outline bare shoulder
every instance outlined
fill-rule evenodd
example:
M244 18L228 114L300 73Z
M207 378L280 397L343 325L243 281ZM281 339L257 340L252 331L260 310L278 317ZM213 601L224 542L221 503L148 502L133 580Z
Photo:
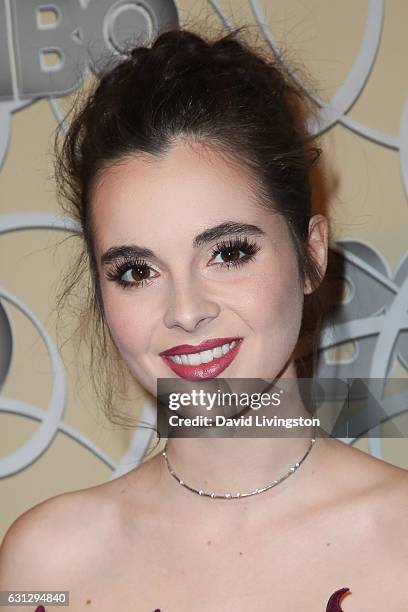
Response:
M136 491L141 487L146 469L143 464L130 473L97 486L61 494L41 502L20 515L9 527L1 543L0 550L0 590L31 590L69 589L72 584L79 584L84 578L85 570L93 566L102 549L108 547L113 538L120 538L120 525L125 523L124 518L126 492L132 491L133 499L137 499Z
M336 498L340 503L341 507L347 508L349 522L358 525L363 532L366 527L368 534L374 539L379 550L388 551L392 554L401 554L407 564L408 557L408 470L402 468L375 457L356 448L351 447L337 440L323 441L331 447L330 458L328 464L328 471L330 478L332 491L337 491Z
M328 455L327 472L330 476L330 480L339 491L343 487L348 493L352 492L359 493L364 497L381 500L382 499L397 498L404 499L408 494L408 470L402 468L335 439L323 439L322 443Z
M86 491L78 491L61 494L39 503L22 514L10 525L2 541L0 549L0 590L49 590L61 576L60 575L71 563L78 554L77 544L85 532L85 521L80 521L79 516L86 517L90 509L89 496Z
M402 468L390 463L383 459L374 457L374 456L355 447L344 443L336 439L331 438L324 441L332 445L333 451L337 454L336 459L338 457L345 461L351 466L359 470L367 470L373 475L373 479L384 477L389 477L399 479L402 483L408 476L408 470Z

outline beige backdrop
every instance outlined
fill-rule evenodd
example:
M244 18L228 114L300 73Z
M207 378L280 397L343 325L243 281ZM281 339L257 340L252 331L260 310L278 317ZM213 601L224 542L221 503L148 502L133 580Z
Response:
M407 164L404 148L408 146L407 130L404 126L404 106L408 91L406 75L408 4L405 0L386 0L379 49L369 76L358 99L345 116L352 122L375 131L381 142L374 142L338 120L322 139L325 155L337 185L330 202L330 212L335 240L358 240L368 245L384 259L390 270L390 278L407 252L408 200L404 188L403 171ZM62 492L96 485L112 477L114 466L119 464L132 439L132 432L109 425L100 413L85 373L79 376L75 366L77 360L72 347L67 346L63 352L68 393L63 418L65 430L59 425L44 451L27 466L0 479L0 538L14 519L36 503ZM369 10L381 10L383 2L362 0L264 0L263 7L266 22L276 41L291 50L290 56L304 64L318 88L319 97L329 101L349 75L362 43ZM51 174L51 136L57 122L49 99L43 98L14 113L11 119L11 138L0 176L0 227L5 214L20 212L41 212L58 213ZM70 240L56 248L66 233L49 229L29 229L0 233L0 288L18 298L42 324L55 344L55 316L52 311L57 283L65 260L70 257ZM12 363L0 396L0 461L26 444L39 428L39 420L4 410L5 401L17 400L46 411L49 404L53 378L49 357L39 333L23 312L4 297L4 291L0 298L12 327L13 339ZM233 24L256 23L250 3L245 0L215 3L185 0L177 2L182 20L209 17L217 25L216 5ZM381 455L387 461L408 468L407 440L401 438L382 440ZM137 415L143 403L143 396L129 398L129 409ZM390 377L407 377L407 369L397 362L390 373ZM369 452L368 439L356 441L356 446Z

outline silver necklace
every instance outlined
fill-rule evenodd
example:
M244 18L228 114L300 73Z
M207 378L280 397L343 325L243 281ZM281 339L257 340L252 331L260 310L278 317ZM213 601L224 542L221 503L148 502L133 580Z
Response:
M198 490L185 483L184 481L177 476L174 470L169 463L168 456L166 451L167 447L167 440L162 454L164 458L169 472L179 484L191 491L201 496L205 496L214 499L233 499L242 498L262 493L278 485L296 471L304 461L310 452L317 438L313 437L312 436L308 449L301 459L291 467L286 474L264 487L256 489L250 492L244 493L239 492L235 494L229 493L222 495L211 492L207 492L201 489Z

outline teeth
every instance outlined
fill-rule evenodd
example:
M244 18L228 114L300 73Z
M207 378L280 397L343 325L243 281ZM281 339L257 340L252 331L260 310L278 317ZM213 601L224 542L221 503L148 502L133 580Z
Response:
M222 347L219 346L212 349L213 356L217 358L222 356L223 352L222 351Z
M233 340L231 343L227 343L221 346L216 347L212 349L190 354L182 354L178 355L168 356L169 359L178 364L187 365L199 365L203 363L208 363L214 359L226 354L236 345L237 341Z
M201 362L203 363L207 363L213 360L214 358L213 351L211 350L208 350L200 352Z
M187 355L189 365L198 365L202 362L201 361L200 353L193 353Z

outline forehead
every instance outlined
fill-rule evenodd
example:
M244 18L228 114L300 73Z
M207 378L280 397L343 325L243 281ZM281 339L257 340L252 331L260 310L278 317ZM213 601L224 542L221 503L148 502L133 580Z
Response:
M96 237L96 243L107 247L112 242L141 238L144 242L167 233L190 236L209 225L232 219L249 222L268 223L276 216L256 205L256 183L249 169L243 165L228 159L218 152L196 145L178 143L162 158L144 156L125 159L102 171L96 183L92 196L92 223Z

